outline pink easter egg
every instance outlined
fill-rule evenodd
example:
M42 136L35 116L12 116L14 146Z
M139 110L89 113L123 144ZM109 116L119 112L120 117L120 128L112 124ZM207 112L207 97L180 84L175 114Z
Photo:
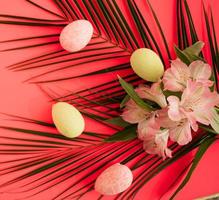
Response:
M85 20L76 20L78 21L74 21L66 26L62 31L60 35L60 43L62 47L66 50L70 52L75 52L80 50L87 46L87 45L91 39L93 34L93 27L91 23L89 21Z
M131 171L127 166L126 166L118 163L111 166L101 173L98 177L95 183L95 190L101 194L104 195L114 195L122 192L126 190L132 183L133 179L133 175Z

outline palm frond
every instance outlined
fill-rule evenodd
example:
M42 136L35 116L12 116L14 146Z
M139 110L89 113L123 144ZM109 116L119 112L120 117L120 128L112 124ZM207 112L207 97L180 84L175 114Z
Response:
M203 4L204 15L205 21L207 32L208 39L209 43L209 47L211 55L211 59L213 67L213 78L215 82L215 84L217 91L219 91L218 78L219 63L219 59L218 57L219 55L216 35L214 25L214 21L212 13L212 10L211 13L211 19L209 19L205 6Z
M89 58L89 61L84 61L84 63L79 63L79 62L52 70L46 70L46 72L37 75L28 80L31 80L43 76L69 68L85 64L97 63L99 61L106 61L109 59L116 59L120 60L123 56L129 57L131 52L140 46L141 42L138 37L134 36L133 28L128 22L115 0L111 1L104 1L99 0L94 3L85 0L81 1L78 0L73 2L69 1L62 2L56 1L54 2L65 15L67 21L69 21L82 18L90 20L94 25L97 39L100 43L104 43L101 48L97 46L100 44L94 42L91 48L84 51L87 52L93 52L99 50L98 54L87 54L83 56L78 56L84 52L70 54L64 53L66 54L54 55L47 59L39 59L50 55L49 53L28 60L17 63L8 68L18 71L33 69L53 67L53 68L58 65L70 62L74 62L78 59L84 59ZM162 58L163 56L154 35L147 24L135 1L129 1L128 6L130 10L130 14L135 18L137 23L135 29L144 39L144 46L149 47L157 51ZM148 2L154 18L162 36L168 56L170 57L170 55L166 40L160 24L154 10ZM25 46L6 49L6 51L15 50L21 50L27 48L31 48L44 45L48 45L58 43L56 40L52 42L48 42ZM28 20L32 21L36 20L42 22L43 19L15 16L7 16L15 18L17 22L11 24L24 23L20 20ZM75 78L75 75L58 79L42 81L35 81L38 83L42 83L65 80ZM64 55L73 57L56 63L55 59L65 56ZM39 5L29 0L28 2L39 7ZM33 35L32 37L26 38L27 41L35 38ZM49 61L45 64L39 64L44 61ZM99 73L106 73L106 71L99 71ZM112 69L116 71L116 66ZM25 38L21 38L20 40L25 40ZM28 25L32 26L32 22ZM118 48L118 52L114 50ZM107 48L109 52L106 52ZM119 66L117 70L120 70ZM6 15L1 15L6 17Z
M42 6L31 0L26 0L27 2L40 9L46 12L47 13L51 14L64 20L66 20L64 17L50 10L45 8Z

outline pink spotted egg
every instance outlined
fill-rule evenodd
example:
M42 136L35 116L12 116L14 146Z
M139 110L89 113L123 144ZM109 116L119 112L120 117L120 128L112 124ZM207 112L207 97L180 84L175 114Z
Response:
M93 27L91 23L87 20L76 20L66 26L62 31L59 38L61 46L66 50L70 52L76 52L82 49L87 46L87 45L91 39L93 34Z
M104 195L115 195L124 191L132 184L133 179L133 175L131 171L127 166L117 163L104 170L100 175L99 175L95 183L95 190L101 194Z

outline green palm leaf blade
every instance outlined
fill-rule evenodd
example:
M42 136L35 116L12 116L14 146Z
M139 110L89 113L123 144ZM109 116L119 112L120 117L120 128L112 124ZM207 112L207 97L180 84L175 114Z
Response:
M122 13L119 7L115 1L109 1L103 2L97 0L98 6L94 6L91 2L83 1L79 3L79 1L72 2L68 1L64 2L55 1L55 3L65 15L69 21L82 18L80 17L91 20L94 23L98 38L104 38L109 43L118 46L122 50L117 52L122 54L122 51L130 51L127 49L134 49L139 46L139 42L136 39L132 32L132 28L131 27ZM162 55L152 33L144 20L141 15L141 20L138 25L142 24L142 27L146 27L148 33L153 43L150 42L148 37L148 42L156 46L157 51L158 51L161 57ZM16 66L16 71L38 68L39 67L45 67L54 63L53 59L51 59L48 64L30 67L29 66L27 61L23 61L27 65L20 67ZM18 47L7 50L15 50L27 48L31 48L43 45L47 45L51 43L42 43L40 44L27 46L25 47ZM42 74L36 76L35 78L44 75L54 72L58 70L64 70L62 68L52 71L48 71ZM133 0L132 4L132 8L138 9L136 11L140 14L137 6ZM112 32L113 33L109 34L109 30L103 29L108 26L111 27ZM157 23L162 34L162 37L165 39L160 25L161 24ZM27 17L14 16L17 20L25 18ZM158 20L153 9L153 15L157 22ZM110 59L112 57L105 57L100 60ZM98 61L95 58L89 62L89 63ZM35 4L31 1L27 1L33 5L40 6ZM99 12L103 14L104 18L100 17ZM56 80L53 81L65 80L65 78ZM125 44L118 44L125 41ZM103 30L97 28L101 26ZM43 83L47 81L45 81L39 82L37 83ZM95 47L91 50L96 51ZM75 77L66 77L70 79ZM102 71L103 74L107 72ZM56 43L55 41L50 44ZM66 66L67 68L72 66ZM150 6L151 10L153 8ZM118 60L120 57L118 55ZM86 9L86 13L84 9Z
M38 175L41 177L36 178L33 183L37 181L43 181L42 176L39 175L45 170L50 169L51 169L56 172L59 173L60 169L64 169L62 164L67 164L68 166L70 165L64 162L69 161L68 157L63 156L65 157L63 158L59 158L58 156L57 161L51 160L50 164L48 163L44 165L44 166L37 169L10 182L5 185L2 185L2 187L7 185L8 184L17 184L17 181L21 182L24 178L26 179L32 176ZM124 161L120 161L124 164L137 158L135 155L137 154L143 153L141 146L138 141L137 146L132 144L126 143L124 147L128 145L128 149L130 149L130 145L133 147L137 148L137 149L134 153L131 151L133 154L129 155ZM62 174L52 176L53 172L48 173L50 174L44 174L43 177L45 178L44 183L38 184L39 188L45 184L46 189L50 188L51 186L52 185L46 186L48 183L48 178L51 175L50 183L57 178L60 177L64 176L64 174L60 172ZM145 167L147 166L147 162L152 161L153 165L153 170L157 171L157 166L161 166L159 165L163 163L157 164L162 160L160 159L155 156L151 158L150 158L144 162ZM106 161L99 167L96 169L98 170L108 162L108 156L112 156L112 151L110 151L106 150L107 155L103 155L102 148L106 148L105 145L102 147L100 147L100 152L106 159ZM77 153L76 154L77 155L82 155L86 157L88 156L93 152L89 149L85 150L87 153L83 152L83 150ZM28 169L30 163L28 161L27 164L23 164L18 166L13 166L18 170L22 169L19 167L27 167ZM96 149L94 149L94 154L96 155L97 161L95 161L95 163L99 163L100 156ZM118 156L118 150L121 150L122 146L123 145L119 145L113 144L118 149L116 150L115 148L115 155ZM200 139L195 141L191 144L191 148L193 148L197 146L197 142L199 143L203 138ZM88 166L86 165L84 166L87 167L94 164L90 161L93 161L93 159L89 159L83 164L89 164ZM74 176L81 172L76 170L74 174L68 174L70 175L65 178L69 179ZM64 197L75 195L76 195L77 192L81 192L82 188L81 190L75 189L75 191L76 192L70 192L72 193ZM182 148L184 149L183 154L184 155L192 149L188 148ZM38 162L44 161L43 159L35 159L37 160L32 162L33 165ZM74 183L74 185L76 185L83 179L88 176L90 175L88 174L81 179ZM41 190L36 193L32 194L33 195L39 194L45 190L44 186ZM31 188L26 190L26 192L34 189L30 186L31 181L27 185ZM127 149L120 153L122 155L126 152L128 154ZM78 165L75 165L74 160L71 164L71 165L76 167ZM56 167L59 162L60 166L59 169L54 168ZM142 166L142 164L138 164L137 169ZM65 173L69 173L72 172L72 167L71 170L68 172L65 171ZM46 156L45 162L49 161ZM61 193L63 194L59 194L59 196L65 194L65 192ZM58 184L54 182L54 187ZM148 169L152 170L149 165ZM170 160L170 164L174 161ZM148 174L149 175L151 174L151 170ZM70 188L69 187L66 191L70 190ZM142 179L139 179L139 181L142 181ZM92 180L92 186L94 182ZM74 188L71 187L72 191ZM80 170L82 166L79 167ZM139 184L141 182L136 182ZM81 160L81 156L80 159L77 160ZM144 172L145 168L143 168ZM95 171L91 173L95 173ZM136 167L132 168L135 169Z
M187 32L191 34L190 35L192 42L193 43L197 42L198 40L197 32L196 31L193 20L190 10L190 8L189 8L187 0L183 0L184 5L186 13L187 20L189 25L189 32Z
M54 12L42 6L35 2L30 0L26 0L27 2L40 9L48 13L58 17L62 19L67 20L65 18L57 13Z
M218 48L216 35L214 25L214 21L213 16L211 11L211 19L209 19L205 6L203 4L204 15L205 19L205 23L207 31L208 40L209 42L209 47L211 55L211 59L213 66L213 80L215 81L215 85L218 92L219 91L218 78L219 61L218 58Z

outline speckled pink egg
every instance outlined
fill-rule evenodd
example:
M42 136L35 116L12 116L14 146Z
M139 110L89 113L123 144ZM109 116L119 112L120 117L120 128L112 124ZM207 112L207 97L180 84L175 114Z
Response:
M131 171L127 166L126 166L118 163L111 166L101 173L97 179L95 183L95 190L101 194L104 195L114 195L122 192L126 190L132 183L133 179L133 175Z
M62 31L60 35L60 43L62 47L66 50L70 52L75 52L80 50L87 46L87 45L91 39L93 34L93 27L91 23L89 21L85 20L77 20L67 25Z

